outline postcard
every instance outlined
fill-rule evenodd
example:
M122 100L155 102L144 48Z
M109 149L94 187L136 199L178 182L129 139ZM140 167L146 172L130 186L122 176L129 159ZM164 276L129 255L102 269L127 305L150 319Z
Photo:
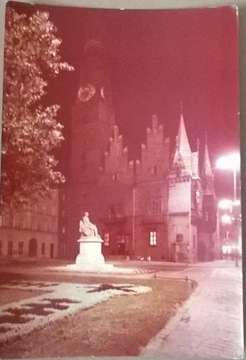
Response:
M160 356L164 358L241 358L243 354L241 183L239 125L239 66L238 11L235 6L168 10L140 10L104 9L32 4L9 2L6 7L3 90L2 161L0 233L0 355L4 358L35 358L89 356Z

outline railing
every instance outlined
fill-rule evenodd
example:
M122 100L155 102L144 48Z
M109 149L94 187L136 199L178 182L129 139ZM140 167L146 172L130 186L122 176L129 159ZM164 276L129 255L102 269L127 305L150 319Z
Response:
M152 277L152 279L162 279L176 281L185 281L186 283L190 282L191 286L192 290L193 289L198 286L198 282L195 280L188 278L188 276L179 278L168 277L156 275L158 274L156 272Z

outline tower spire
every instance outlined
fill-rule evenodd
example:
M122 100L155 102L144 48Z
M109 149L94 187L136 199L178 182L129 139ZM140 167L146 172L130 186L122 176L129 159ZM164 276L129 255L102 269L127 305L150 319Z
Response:
M184 121L183 112L181 112L180 119L180 121L178 133L178 148L179 152L183 159L186 168L191 174L191 150L187 134ZM183 104L182 107L183 109Z
M179 147L179 140L178 136L176 136L175 141L176 149L180 148Z
M200 140L201 139L197 138L197 142L196 143L197 147L197 151L199 154L200 146Z
M204 171L204 175L207 177L213 177L213 173L211 164L208 150L207 133L207 131L205 131L205 143L204 156L203 167Z

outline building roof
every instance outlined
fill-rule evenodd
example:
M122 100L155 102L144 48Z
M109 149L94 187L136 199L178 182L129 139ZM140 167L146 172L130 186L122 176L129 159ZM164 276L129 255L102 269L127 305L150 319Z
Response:
M209 155L207 143L207 133L205 133L205 148L204 153L203 168L204 174L205 176L213 178L214 176L213 172Z
M179 128L178 132L178 136L177 143L179 152L183 160L186 169L191 175L192 171L191 150L184 122L183 113L181 113L180 120Z

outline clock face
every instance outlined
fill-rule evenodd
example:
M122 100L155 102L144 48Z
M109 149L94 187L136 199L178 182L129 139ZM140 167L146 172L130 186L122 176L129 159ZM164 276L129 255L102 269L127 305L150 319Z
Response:
M112 99L110 90L106 87L102 87L100 91L100 94L103 99L110 105L111 105Z
M83 102L87 102L94 96L96 92L95 88L90 84L86 84L88 85L82 86L80 87L78 93L78 97L79 101Z

